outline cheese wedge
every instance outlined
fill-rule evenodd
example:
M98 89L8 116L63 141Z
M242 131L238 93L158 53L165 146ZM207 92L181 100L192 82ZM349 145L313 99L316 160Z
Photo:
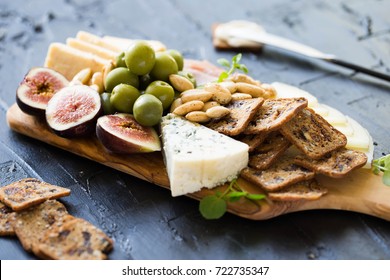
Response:
M172 114L169 114L162 118L161 126L163 147L163 152L169 179L172 196L177 196L195 192L204 187L209 188L215 187L236 178L241 170L247 166L249 157L248 152L249 146L217 132L197 123L193 123L183 118Z
M101 72L104 66L110 63L110 60L107 60L87 52L81 51L67 45L59 43L52 43L49 48L45 61L44 66L55 70L65 76L68 80L72 80L72 79L77 73L83 69L87 68L91 68L92 72Z
M92 44L88 42L82 41L78 39L73 38L69 38L66 40L66 44L81 51L88 52L93 54L104 59L106 59L115 60L118 55L118 52L115 52L97 45Z

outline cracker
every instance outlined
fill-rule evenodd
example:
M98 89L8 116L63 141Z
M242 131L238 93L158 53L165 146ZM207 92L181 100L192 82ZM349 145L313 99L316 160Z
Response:
M364 153L357 151L342 148L325 155L323 158L316 160L308 158L302 155L298 155L293 162L308 169L312 170L316 173L322 174L330 177L337 178L341 178L345 176L350 172L355 169L359 168L365 165L367 161L367 157Z
M34 178L27 178L15 182L9 185L0 188L0 201L11 208L15 211L20 211L35 205L39 204L48 199L53 199L69 195L71 190L64 188L46 183Z
M297 165L293 163L293 158L282 157L284 158L280 159L269 168L265 170L258 170L250 167L244 168L241 172L241 176L245 179L252 182L268 192L277 191L285 187L298 182L311 179L316 175L311 171Z
M105 259L107 258L106 253L112 250L113 242L105 233L88 222L82 219L72 217L71 219L68 219L61 225L53 227L51 230L46 232L39 247L39 254L49 259L75 260L84 259L94 260Z
M244 143L248 145L249 146L249 150L247 151L251 152L255 150L267 137L269 135L266 133L262 133L258 134L247 134L249 135L242 134L235 138L235 139Z
M280 131L285 137L308 157L314 159L319 159L331 152L345 146L347 144L347 140L346 136L329 124L324 118L317 114L312 109L306 108L297 115L297 116L281 127Z
M286 98L268 99L264 101L264 102L244 132L246 134L256 134L264 132L268 132L278 130L282 125L286 123L290 120L300 111L307 106L308 102L306 98L301 97L297 98Z
M276 192L270 192L267 194L269 199L276 201L285 201L308 200L315 200L319 198L327 193L327 189L319 185L317 181L313 179L314 180L309 180L296 183Z
M227 107L230 111L229 115L223 118L218 120L214 120L207 124L208 127L221 133L230 136L235 136L239 134L244 131L249 123L256 113L257 111L264 101L264 98L252 98L254 99L237 100L230 103Z
M38 245L39 245L46 231L50 229L54 225L62 223L63 219L67 214L67 210L63 204L55 200L48 200L41 204L20 212L14 212L10 220L12 226L24 249L27 251L36 253Z
M15 233L13 228L10 222L9 223L9 219L12 214L13 213L11 209L2 203L0 201L0 236L14 235Z
M268 168L291 146L290 142L278 132L273 132L261 143L249 157L249 166L259 170L263 170Z

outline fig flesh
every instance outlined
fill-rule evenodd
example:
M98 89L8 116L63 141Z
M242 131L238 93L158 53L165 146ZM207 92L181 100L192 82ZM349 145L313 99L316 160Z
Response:
M45 110L49 101L55 93L69 84L69 81L61 74L49 68L39 67L34 67L28 72L19 86L16 93L16 101L21 110L26 113L32 115L41 116L45 116Z
M58 91L49 101L46 110L46 120L51 129L57 134L62 137L76 137L88 135L95 131L96 121L103 111L100 97L98 92L87 86L83 85L72 85L64 88Z
M111 115L106 115L99 118L97 122L96 131L96 135L105 148L112 152L117 153L129 154L132 153L143 153L157 151L161 151L161 144L158 135L153 127L146 127L139 124L131 114L122 113Z

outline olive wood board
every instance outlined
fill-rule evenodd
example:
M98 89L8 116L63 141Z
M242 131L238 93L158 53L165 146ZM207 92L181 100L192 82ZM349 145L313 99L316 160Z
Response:
M275 202L264 200L254 202L246 199L242 199L233 203L228 203L228 211L241 217L256 220L263 220L293 212L318 209L332 209L352 211L375 216L390 221L390 187L383 185L381 176L375 175L368 169L358 169L341 179L334 179L323 176L317 176L319 183L328 188L328 193L319 199L311 201ZM161 152L139 154L121 155L109 153L100 143L96 137L72 139L63 138L56 135L50 130L44 120L23 113L15 103L7 110L7 119L9 127L13 130L24 135L34 138L77 155L100 163L154 184L169 189L169 182ZM251 193L261 193L260 189L251 183L239 178L238 182L241 188ZM203 189L187 196L199 200L204 196L212 193L216 190ZM220 186L221 190L227 186Z

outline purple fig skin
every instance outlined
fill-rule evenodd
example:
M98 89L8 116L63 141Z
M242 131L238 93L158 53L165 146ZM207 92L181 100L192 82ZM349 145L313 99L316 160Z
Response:
M29 70L20 84L16 92L16 102L19 107L24 113L40 117L44 117L47 104L54 94L64 87L68 86L69 82L63 75L51 69L43 67L34 67Z
M103 107L98 92L87 86L81 85L75 85L73 86L69 86L59 91L54 98L49 101L46 111L46 121L53 132L58 135L65 138L71 138L88 136L94 133L96 128L96 123L98 119L103 113ZM67 120L69 123L65 123L68 127L63 130L60 126L64 124L60 124L61 119ZM94 101L91 110L86 114L83 110ZM68 120L73 119L74 124ZM65 110L69 108L70 112ZM58 108L58 104L60 104L59 110ZM81 119L85 117L85 121ZM77 102L75 103L69 103L71 102ZM63 115L57 115L61 113Z
M123 114L108 115L100 117L96 126L96 136L107 150L113 153L129 154L134 153L147 153L161 150L161 146L159 138L153 127L145 127L137 123L133 116L130 114ZM123 137L113 134L113 131L109 131L109 129L114 129L119 134L123 134Z

